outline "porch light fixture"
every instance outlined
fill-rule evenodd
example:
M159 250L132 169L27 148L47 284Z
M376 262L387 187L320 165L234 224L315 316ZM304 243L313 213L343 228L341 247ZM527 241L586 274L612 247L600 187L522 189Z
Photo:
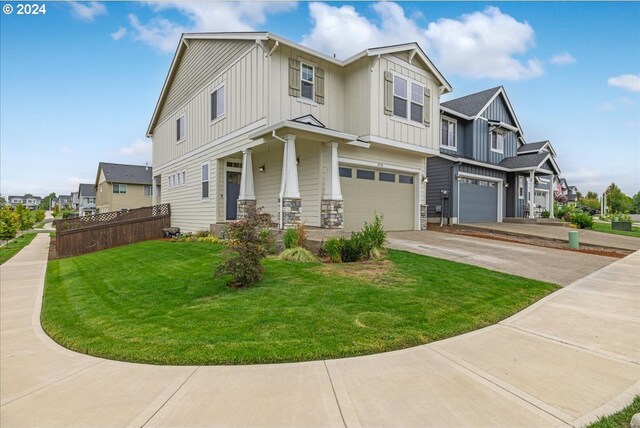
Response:
M429 180L428 177L424 177L423 179L423 183L428 183Z
M264 163L263 165L259 167L259 172L265 172L266 169Z
M296 159L296 164L297 166L300 162L300 158L299 155Z
M504 186L506 188L510 187L509 186L509 183L505 183Z

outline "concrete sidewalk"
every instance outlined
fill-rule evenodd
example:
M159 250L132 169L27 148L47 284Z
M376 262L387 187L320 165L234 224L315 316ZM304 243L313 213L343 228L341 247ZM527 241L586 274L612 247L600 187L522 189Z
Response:
M443 427L466 426L579 426L627 404L640 390L640 284L640 253L633 254L565 288L500 324L447 340L390 353L347 359L276 365L188 367L153 366L110 361L71 352L52 342L41 329L39 317L49 238L42 233L24 250L0 268L1 291L0 372L0 424L3 428L29 426L296 426L436 426Z
M576 229L538 224L498 223L472 223L457 226L471 229L490 232L550 239L568 242L568 232L573 230L578 231L581 244L631 251L635 251L640 250L640 238L613 234L583 229Z

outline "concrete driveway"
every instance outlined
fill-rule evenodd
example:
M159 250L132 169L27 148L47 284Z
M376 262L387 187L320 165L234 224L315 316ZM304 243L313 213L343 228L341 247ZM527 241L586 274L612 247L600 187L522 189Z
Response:
M550 226L542 224L528 224L508 223L503 222L499 223L478 223L464 224L463 227L472 228L489 232L512 234L513 235L520 235L558 240L568 242L568 232L573 230L578 231L579 237L581 243L591 245L631 251L636 251L640 249L640 239L633 237L613 234L583 229L575 229L559 226Z
M58 346L42 331L39 320L49 237L42 233L23 251L0 267L0 425L4 427L105 427L109 426L206 427L220 426L301 427L541 427L580 426L626 405L640 390L640 286L640 251L565 288L500 324L450 339L395 352L345 359L274 365L177 367L124 363L81 355Z
M397 232L388 233L389 247L426 255L479 266L498 271L565 286L618 260L614 258L514 243L438 232L429 231Z

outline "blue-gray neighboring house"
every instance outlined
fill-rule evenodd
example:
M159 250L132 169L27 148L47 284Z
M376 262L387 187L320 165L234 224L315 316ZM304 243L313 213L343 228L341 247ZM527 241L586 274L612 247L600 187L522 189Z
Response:
M537 217L547 209L553 217L553 191L560 171L555 160L556 154L549 141L526 144L520 124L504 89L500 86L441 103L440 154L427 160L427 213L429 222L460 223L499 222L508 217Z

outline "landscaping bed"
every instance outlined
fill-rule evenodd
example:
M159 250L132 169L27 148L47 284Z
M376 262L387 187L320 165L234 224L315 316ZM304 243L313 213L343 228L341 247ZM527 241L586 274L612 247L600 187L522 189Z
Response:
M205 242L173 242L157 240L128 245L81 256L49 261L41 319L44 330L58 343L76 351L106 358L144 363L189 365L270 363L328 359L376 353L414 346L457 335L493 324L508 317L557 289L555 285L504 274L473 266L392 250L384 258L355 263L292 262L270 257L263 261L265 270L261 281L249 288L230 288L225 277L214 277L213 273L222 256L223 245Z
M632 237L640 238L640 228L632 226L632 230L630 231L618 230L612 229L611 223L594 222L592 228L594 231Z

